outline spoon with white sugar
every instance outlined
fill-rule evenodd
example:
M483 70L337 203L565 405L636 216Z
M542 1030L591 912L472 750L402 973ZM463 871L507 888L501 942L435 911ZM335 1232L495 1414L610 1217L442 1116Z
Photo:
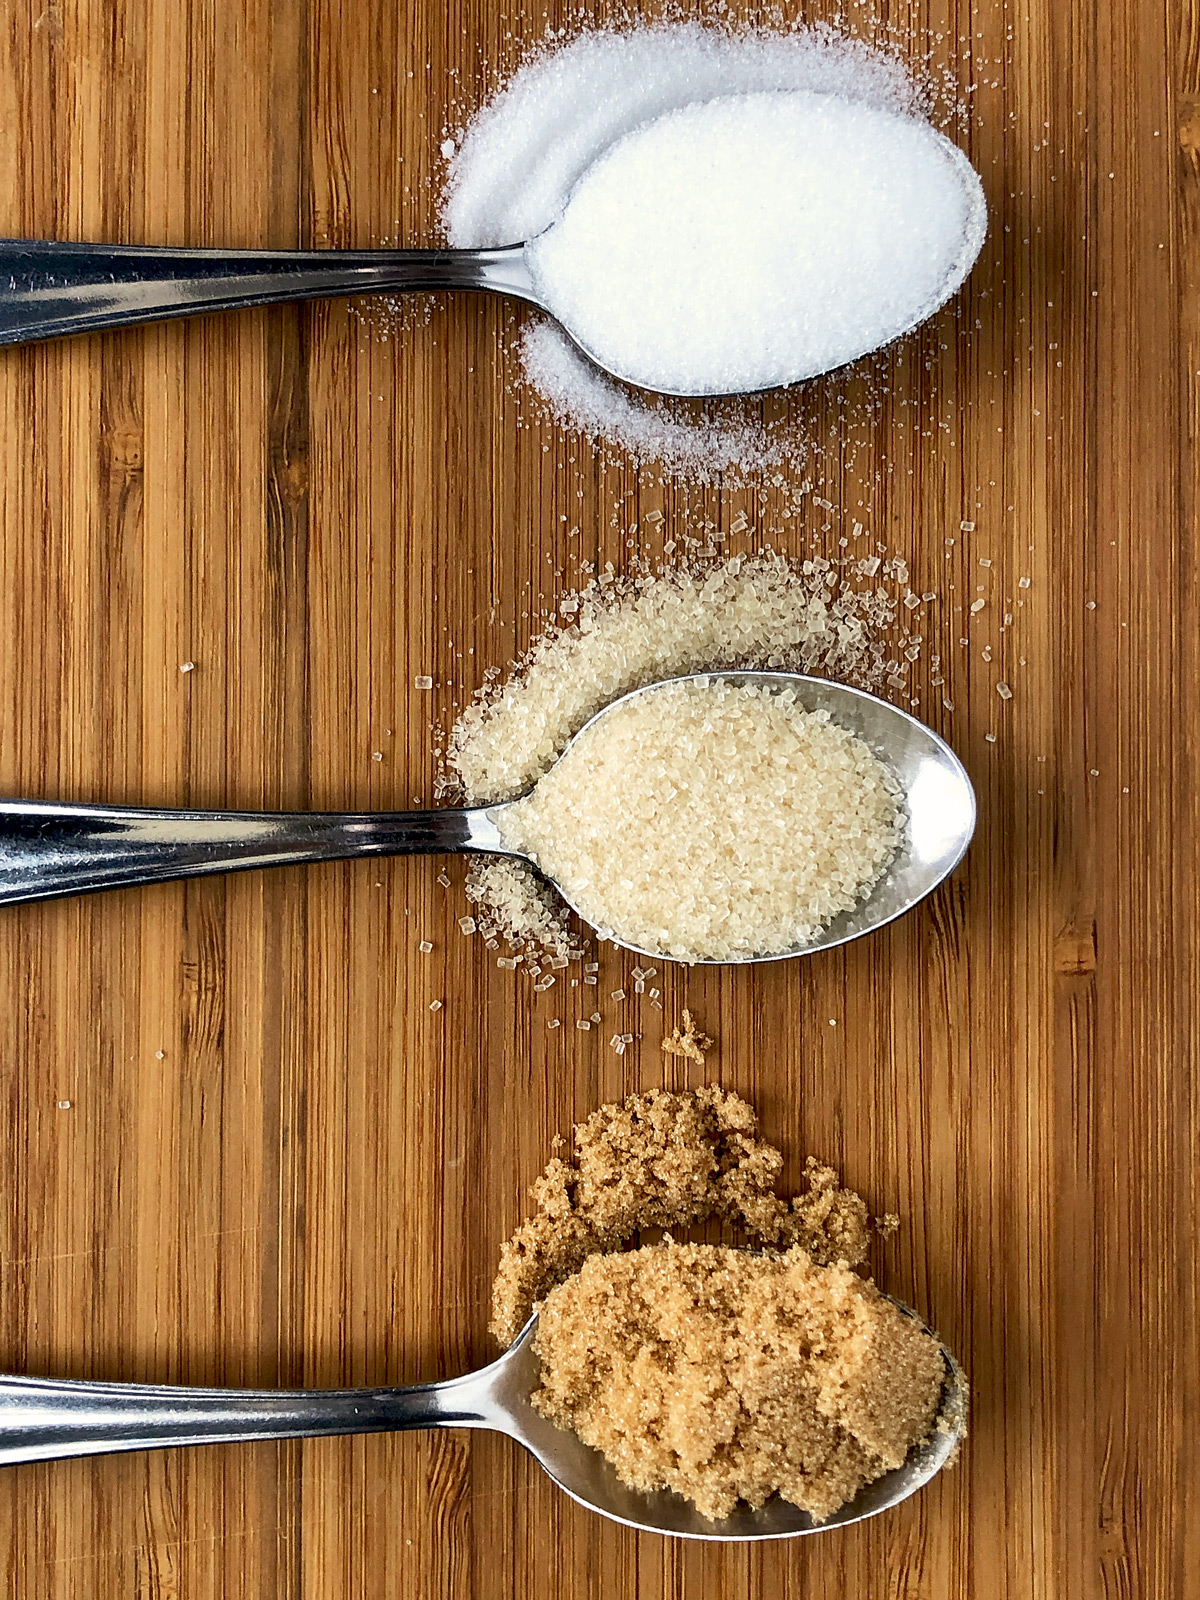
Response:
M213 1389L64 1380L0 1375L0 1465L204 1443L303 1438L449 1427L485 1428L505 1434L522 1444L566 1493L589 1509L631 1527L671 1535L722 1541L752 1541L800 1535L859 1521L900 1503L929 1481L954 1454L965 1430L967 1398L964 1376L944 1346L945 1375L939 1411L929 1435L913 1447L903 1464L866 1485L854 1499L819 1524L807 1513L776 1496L755 1512L744 1507L721 1521L708 1520L688 1502L672 1492L642 1493L625 1486L601 1454L539 1414L530 1400L539 1383L540 1365L532 1344L538 1323L535 1315L509 1349L492 1365L458 1378L404 1388L309 1391Z
M285 301L412 290L487 290L527 301L550 313L594 364L622 380L665 394L706 397L786 386L836 368L889 343L924 320L958 289L976 259L986 231L986 205L979 179L967 158L928 122L837 95L790 91L725 96L666 113L615 141L583 172L557 220L534 239L493 249L287 252L172 249L0 240L0 343L14 344L137 322Z
M918 719L865 692L818 678L779 672L734 671L685 677L639 688L606 706L584 725L529 794L494 805L394 813L245 813L82 805L34 800L0 800L0 905L253 868L370 856L486 852L530 861L601 935L640 954L696 962L740 962L810 953L854 939L902 915L939 884L962 858L974 828L975 802L970 780L952 750ZM809 914L816 901L825 907L824 921Z

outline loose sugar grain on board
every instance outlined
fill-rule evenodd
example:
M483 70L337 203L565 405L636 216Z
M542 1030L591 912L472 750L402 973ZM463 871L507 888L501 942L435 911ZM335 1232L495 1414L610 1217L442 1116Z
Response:
M898 785L869 747L821 711L806 711L791 691L703 678L658 686L635 696L586 728L529 795L506 810L499 825L506 845L531 857L601 936L683 961L750 959L805 947L839 914L856 906L884 871L900 841Z
M884 582L894 566L873 555L834 562L822 557L800 562L767 552L621 574L603 573L581 592L560 597L558 615L505 680L488 682L456 721L449 738L441 793L475 806L513 798L530 790L587 720L606 705L631 690L674 676L739 667L814 673L885 694L905 682L921 638ZM573 946L565 905L528 866L497 856L471 867L467 887L481 935L522 949L546 951L565 965Z
M573 1157L553 1159L530 1193L537 1210L503 1246L492 1295L491 1331L507 1347L551 1288L575 1272L590 1255L612 1251L643 1227L682 1228L714 1218L743 1229L756 1243L774 1246L802 1245L814 1261L856 1264L864 1260L871 1234L867 1208L860 1196L838 1185L836 1172L809 1157L806 1167L807 1192L787 1201L774 1192L784 1159L778 1149L759 1137L755 1110L737 1095L712 1085L687 1092L656 1090L601 1107L575 1128Z
M641 1491L671 1490L687 1497L708 1518L726 1517L740 1501L755 1509L776 1493L822 1521L882 1473L898 1467L935 1422L945 1378L945 1361L937 1340L845 1265L817 1265L800 1245L776 1258L710 1245L678 1245L669 1241L626 1253L592 1255L575 1275L549 1293L541 1309L534 1347L541 1364L540 1386L531 1397L537 1410L603 1453L625 1483Z

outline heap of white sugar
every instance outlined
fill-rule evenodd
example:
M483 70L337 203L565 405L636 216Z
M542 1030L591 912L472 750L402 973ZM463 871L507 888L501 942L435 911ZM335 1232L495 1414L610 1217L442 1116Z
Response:
M557 619L534 643L506 682L489 681L455 722L448 744L445 795L474 806L514 798L530 790L589 718L621 695L664 679L737 667L809 672L885 693L906 688L910 663L920 651L921 635L897 626L898 617L918 619L920 602L906 590L904 565L872 556L796 561L769 552L620 575L605 570L581 592L559 598ZM490 856L473 865L468 883L479 933L490 943L532 953L544 949L562 961L575 951L562 902L521 862Z
M441 220L449 243L464 249L530 240L556 221L580 176L615 142L656 117L721 97L793 90L834 95L901 116L921 117L928 109L926 95L895 55L825 27L752 28L685 22L617 29L586 29L565 43L558 37L535 52L470 120L454 141ZM699 409L687 402L659 402L604 378L553 324L529 324L520 345L524 375L555 421L615 445L638 461L657 461L674 473L704 479L730 470L743 477L805 459L806 439L777 421L768 428L751 402L722 400Z
M776 473L786 465L803 465L811 456L807 441L781 428L768 431L753 400L730 398L707 404L708 417L697 417L694 407L662 397L653 399L606 376L550 321L538 318L526 324L521 333L520 356L525 375L537 391L546 412L559 426L603 438L639 461L654 461L676 475L702 482L723 474L737 481L759 472Z
M894 778L866 744L820 711L807 712L792 692L708 677L661 685L633 697L587 727L531 793L502 814L501 833L508 846L532 856L582 916L602 934L654 954L684 961L749 959L803 948L839 914L854 907L877 880L897 847L899 790Z
M600 365L643 387L673 393L723 395L780 386L833 369L884 345L923 320L958 288L977 255L985 232L986 208L978 176L960 151L926 122L836 95L780 91L719 98L664 115L614 144L581 177L558 220L525 249L538 296Z

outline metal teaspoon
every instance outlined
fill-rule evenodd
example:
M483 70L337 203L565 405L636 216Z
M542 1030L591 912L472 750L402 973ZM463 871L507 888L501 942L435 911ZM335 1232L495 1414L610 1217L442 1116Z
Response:
M252 868L369 856L451 853L492 853L528 859L506 845L499 825L508 802L473 808L447 808L399 813L246 813L85 805L21 799L0 801L0 905ZM806 710L826 710L845 729L859 736L889 766L900 784L907 813L906 840L879 882L860 904L832 920L814 941L782 954L752 959L782 959L836 946L883 926L911 909L951 872L967 848L975 823L975 796L963 766L949 746L916 718L864 691L814 677L775 671L724 671L668 681L719 680L792 690ZM580 729L575 738L626 701L660 686L647 685L609 704ZM614 940L639 954L669 960L665 953Z
M755 1512L743 1507L721 1521L710 1520L673 1492L642 1493L625 1486L601 1454L536 1412L529 1398L539 1384L540 1365L532 1344L538 1319L534 1316L507 1352L489 1366L458 1378L404 1388L310 1391L213 1389L0 1376L0 1465L191 1444L343 1435L440 1427L485 1428L504 1433L524 1446L567 1494L589 1509L634 1528L697 1539L744 1541L796 1536L856 1522L894 1506L923 1486L953 1455L966 1429L966 1383L958 1366L944 1346L945 1376L939 1412L928 1438L914 1446L904 1464L868 1484L851 1501L818 1525L807 1512L775 1496ZM894 1303L920 1323L910 1308Z

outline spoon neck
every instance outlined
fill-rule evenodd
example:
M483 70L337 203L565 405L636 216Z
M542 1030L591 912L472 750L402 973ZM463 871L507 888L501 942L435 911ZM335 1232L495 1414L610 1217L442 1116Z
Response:
M0 345L63 336L108 327L256 305L383 292L481 289L537 301L522 244L484 250L387 250L247 251L67 243L55 241L0 239L0 273L7 286L0 308Z
M443 1382L399 1388L320 1391L230 1390L0 1376L0 1466L34 1460L245 1440L276 1440L453 1426L508 1429L478 1373Z
M0 800L0 904L253 868L370 856L484 851L505 849L487 809L438 809L399 813L234 813L80 805L58 802Z

